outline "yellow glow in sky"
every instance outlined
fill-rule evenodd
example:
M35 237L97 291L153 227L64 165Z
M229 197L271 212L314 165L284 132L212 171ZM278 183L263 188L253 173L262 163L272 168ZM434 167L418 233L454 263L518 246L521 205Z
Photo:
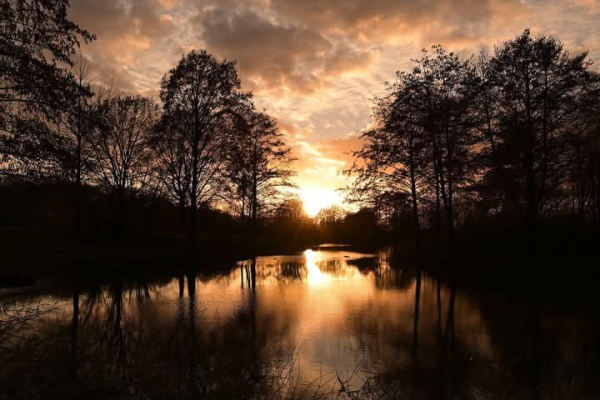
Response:
M304 210L310 217L314 217L324 208L330 207L335 204L341 204L341 200L339 194L332 189L329 189L317 187L304 187L299 189L299 195L303 203Z

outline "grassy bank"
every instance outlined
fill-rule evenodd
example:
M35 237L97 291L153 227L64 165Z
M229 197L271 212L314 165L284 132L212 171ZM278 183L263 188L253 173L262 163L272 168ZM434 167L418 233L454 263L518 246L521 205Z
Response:
M0 232L0 251L2 255L2 262L0 268L0 287L19 287L32 285L42 280L70 281L75 280L109 280L113 278L138 277L151 274L175 274L192 270L203 273L212 273L230 269L236 261L249 258L255 255L286 254L301 251L318 243L309 240L287 241L274 241L267 237L259 238L253 244L248 240L244 241L238 236L216 237L206 234L201 236L194 251L190 252L189 246L185 237L148 236L144 238L113 240L85 237L76 237L68 231L41 229L3 228Z
M462 230L456 234L455 244L451 245L448 241L441 241L431 232L424 233L421 238L421 251L417 254L413 251L407 251L406 245L399 253L399 258L404 258L405 262L418 265L435 276L451 284L456 284L474 293L503 295L507 298L518 298L530 301L535 299L548 305L577 305L588 302L594 298L597 278L600 226L540 226L533 235L523 229L516 228L480 229Z

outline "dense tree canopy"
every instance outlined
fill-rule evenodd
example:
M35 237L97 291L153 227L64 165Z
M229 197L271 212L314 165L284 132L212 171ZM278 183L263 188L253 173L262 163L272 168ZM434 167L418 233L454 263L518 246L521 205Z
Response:
M88 42L94 39L92 35L67 18L69 0L1 0L0 5L0 47L0 104L3 116L10 115L24 109L42 109L47 112L73 97L77 97L79 88L71 75L62 65L72 65L75 53L81 41Z
M274 202L281 198L281 189L293 186L289 179L293 174L290 163L294 160L290 155L291 150L284 142L274 119L263 113L249 110L238 124L238 128L232 139L229 155L228 178L233 185L233 191L239 204L240 215L244 218L247 216L254 221L260 216L273 209Z
M376 100L374 128L363 133L364 145L355 155L356 161L349 173L358 176L350 191L354 200L376 202L384 196L406 193L411 199L414 224L417 229L423 225L438 227L443 213L447 232L452 235L455 223L464 223L469 219L500 214L517 214L532 228L539 215L567 214L575 211L593 218L598 217L597 150L599 116L600 76L592 70L586 53L571 56L557 39L546 37L533 38L527 29L523 34L499 47L492 56L463 59L437 45L417 59L411 72L398 72L396 81L388 85L388 94ZM400 201L398 211L403 208Z
M181 59L177 66L164 76L161 86L161 99L163 103L165 116L171 119L167 134L183 135L181 145L176 145L176 151L181 152L177 157L178 161L189 163L188 171L190 182L183 184L187 188L190 208L190 241L194 244L197 233L196 220L196 211L199 205L210 202L223 188L223 170L229 135L227 122L237 105L248 97L240 89L240 83L233 61L219 61L205 51L192 51ZM171 179L172 191L181 193L182 183Z

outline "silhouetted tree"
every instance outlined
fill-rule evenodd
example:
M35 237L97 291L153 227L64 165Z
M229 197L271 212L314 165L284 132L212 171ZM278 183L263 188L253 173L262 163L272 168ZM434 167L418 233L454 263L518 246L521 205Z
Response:
M329 207L324 208L315 216L315 220L320 224L331 224L338 223L342 221L346 214L343 208L337 205L334 205Z
M69 0L46 1L24 0L3 0L0 4L0 83L0 167L3 174L14 178L38 181L50 179L74 183L74 218L76 229L80 229L80 189L82 180L89 168L86 157L82 138L89 129L86 109L83 105L92 93L87 82L88 67L81 61L75 65L73 58L82 41L89 44L95 37L67 18Z
M173 116L172 124L176 125L170 132L178 131L184 134L187 144L185 149L190 152L185 159L189 164L189 173L191 177L189 186L190 220L189 238L191 247L195 246L197 235L197 208L201 203L210 202L222 187L222 168L226 159L225 153L229 132L224 128L226 116L231 110L245 95L240 92L240 83L233 61L219 61L205 51L194 50L182 58L176 67L169 71L163 78L161 85L161 97L164 107L164 113L167 118Z
M186 132L182 129L182 125L177 122L179 117L178 113L171 113L169 116L163 115L161 119L152 133L150 143L152 149L156 160L156 173L158 178L162 183L168 198L179 206L179 223L180 233L184 235L185 223L185 207L189 205L189 194L191 186L192 175L191 162L190 158L192 153Z
M398 72L396 82L387 85L388 95L375 100L373 128L362 135L364 142L362 149L355 153L356 163L347 173L356 175L350 198L377 210L380 199L403 194L410 194L414 227L420 229L428 208L433 205L434 226L438 228L441 214L445 214L446 230L452 240L455 224L467 222L471 217L520 210L531 229L541 211L547 215L572 212L584 219L586 213L597 216L598 190L598 101L600 97L600 76L591 70L586 53L572 57L556 39L544 37L533 39L527 29L522 35L498 48L493 56L463 59L434 45L431 53L425 50L410 73Z
M573 56L564 49L560 41L551 37L532 38L529 30L525 30L522 34L498 48L488 64L485 73L486 94L491 92L491 114L485 127L489 145L486 150L493 152L493 162L486 178L492 184L503 183L506 196L512 196L514 201L522 212L529 227L534 227L539 214L548 205L548 201L562 187L571 155L566 145L571 140L582 135L594 121L595 113L590 113L590 106L598 101L599 96L598 75L590 70L591 63L587 59L587 52ZM500 180L492 177L500 175Z
M440 46L432 46L433 57L424 51L421 59L417 61L418 67L414 70L420 77L424 87L426 101L427 117L423 124L429 132L429 147L433 162L433 181L435 185L435 191L441 195L447 229L452 239L455 223L455 201L457 193L471 182L473 162L473 151L478 142L478 137L474 134L475 120L472 116L474 103L479 89L478 81L470 59L463 62L455 53L448 53Z
M381 226L388 230L407 227L414 233L415 226L414 205L412 202L412 197L409 193L405 192L383 191L376 196L373 209ZM419 222L420 227L426 226ZM406 220L410 224L405 224Z
M98 165L97 174L98 182L107 189L116 198L117 228L121 234L125 195L135 189L140 189L147 179L151 171L152 153L148 143L150 131L155 125L159 115L159 108L152 100L138 96L125 96L106 99L99 109L99 125L93 141L94 161Z
M425 147L423 130L418 121L419 110L416 90L412 74L397 73L398 81L388 86L388 95L382 98L376 99L374 114L376 122L376 128L365 132L362 137L365 142L362 149L353 154L360 160L349 173L358 172L358 178L354 185L353 192L357 194L366 193L372 198L375 204L379 203L381 193L387 193L391 191L397 193L410 193L414 228L417 235L420 227L419 220L419 196L418 189L423 183L425 162L424 151Z
M88 76L91 70L81 56L71 69L73 80L72 85L77 85L78 90L62 101L55 103L51 111L43 112L37 110L23 111L11 117L4 133L0 138L2 169L2 174L32 181L52 180L73 183L76 187L76 195L82 182L92 167L89 157L89 136L94 124L93 117L93 101Z
M233 186L233 191L240 206L240 215L243 221L248 216L251 222L253 231L255 231L258 218L262 216L272 207L274 202L281 197L281 189L293 187L290 178L294 173L290 166L293 160L290 154L291 150L284 142L274 119L265 114L252 110L248 110L231 140L229 152L228 178Z
M469 62L462 62L456 54L446 52L439 46L433 46L434 56L424 50L421 59L415 61L415 67L411 73L398 73L396 82L388 85L388 96L377 99L374 112L375 128L363 133L364 145L355 155L357 161L349 173L357 173L357 178L352 189L354 195L368 194L374 199L383 192L410 193L414 229L417 233L420 228L420 203L429 193L435 193L436 213L439 213L441 199L446 216L448 232L452 234L454 227L454 201L457 190L468 182L472 148L476 142L476 136L472 134L471 108L479 87Z
M45 1L33 0L1 0L0 5L0 55L0 108L1 116L0 125L5 129L10 127L12 118L23 112L29 113L39 111L51 114L56 107L69 99L76 98L80 89L70 73L60 65L72 65L72 58L82 39L86 43L93 40L94 36L67 18L68 0Z
M78 233L81 229L81 192L82 184L94 167L92 160L91 147L91 141L93 132L97 123L95 119L97 106L97 98L93 100L86 92L91 92L90 83L90 76L91 69L89 65L80 53L78 59L73 68L74 76L81 93L75 98L69 101L63 117L58 119L58 124L63 119L66 136L71 138L71 144L73 157L75 190L74 191L74 202L75 228Z

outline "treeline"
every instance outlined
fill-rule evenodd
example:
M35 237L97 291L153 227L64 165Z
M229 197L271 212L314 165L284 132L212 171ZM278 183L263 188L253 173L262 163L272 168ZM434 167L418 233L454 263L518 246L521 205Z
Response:
M570 54L557 39L550 37L533 38L528 29L520 35L495 49L494 53L465 58L436 46L422 52L421 57L415 60L411 71L397 73L395 81L387 84L387 94L376 99L374 110L374 127L363 134L364 145L355 155L357 160L347 173L359 176L349 192L353 200L369 205L389 223L409 220L415 231L430 230L453 240L455 229L468 226L506 225L522 227L523 231L531 232L547 221L565 218L581 223L598 222L600 217L600 75L592 69L586 53Z
M259 218L274 216L286 194L280 189L291 186L292 158L274 119L254 107L251 93L242 90L234 62L217 59L205 51L194 50L182 57L176 66L164 75L160 88L160 104L147 97L126 94L111 85L93 82L91 69L83 56L77 54L80 43L90 43L95 37L66 18L69 0L42 2L34 0L16 0L2 3L0 81L0 178L6 194L27 193L17 188L43 185L48 191L32 190L31 193L63 193L57 199L69 193L68 207L72 212L73 229L78 234L91 228L89 206L94 205L95 218L110 221L109 235L120 239L126 230L131 231L131 212L152 206L172 216L176 210L179 233L188 237L190 246L194 246L198 238L199 212L222 214L224 210L242 220L246 234L255 234ZM143 211L138 213L136 226L142 226Z

